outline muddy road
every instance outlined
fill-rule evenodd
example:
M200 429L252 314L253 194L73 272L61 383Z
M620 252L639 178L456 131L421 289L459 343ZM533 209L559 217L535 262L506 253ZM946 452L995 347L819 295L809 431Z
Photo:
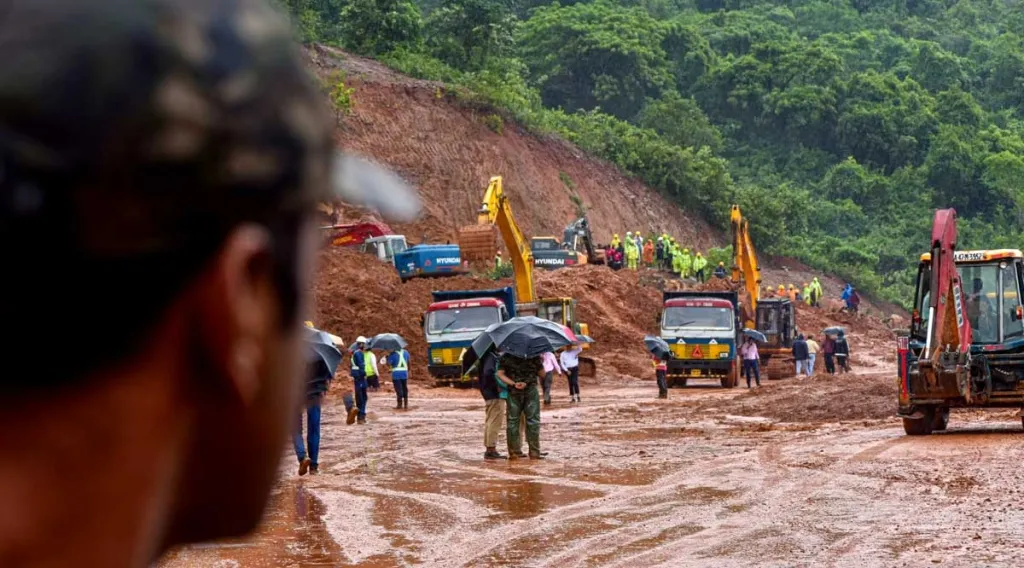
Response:
M1024 484L1019 471L1024 460L1024 432L1012 412L953 412L949 431L924 438L906 438L893 414L893 373L877 366L865 374L772 382L756 392L707 386L672 390L669 401L656 400L653 382L582 387L583 404L570 406L564 385L557 385L555 404L543 410L542 444L549 460L482 461L482 403L474 391L414 389L409 411L395 411L388 392L371 395L369 425L346 426L336 399L325 408L320 476L296 478L290 449L263 529L252 539L180 549L169 554L159 566L573 566L1018 566L1024 550Z

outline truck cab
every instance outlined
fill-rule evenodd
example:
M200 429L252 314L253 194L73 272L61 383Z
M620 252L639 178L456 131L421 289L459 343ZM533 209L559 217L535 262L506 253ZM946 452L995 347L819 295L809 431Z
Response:
M514 293L510 287L496 290L464 291L433 291L434 302L430 304L423 318L423 327L427 345L428 372L438 384L466 382L470 379L462 374L462 356L474 339L490 325L506 321L515 315Z
M723 387L730 388L737 384L739 370L737 366L739 325L738 297L736 292L665 292L662 312L660 318L660 337L668 343L672 356L667 364L667 375L669 386L686 386L688 379L719 379Z
M381 261L393 263L396 255L405 251L409 248L406 239L404 235L385 235L366 239L360 247L360 251L365 253L372 254Z

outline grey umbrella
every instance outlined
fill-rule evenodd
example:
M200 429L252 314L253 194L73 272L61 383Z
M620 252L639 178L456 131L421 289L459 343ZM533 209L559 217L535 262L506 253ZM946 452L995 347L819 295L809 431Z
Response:
M400 335L392 333L382 333L371 338L368 343L370 349L378 349L386 351L395 351L404 348L409 344Z
M645 348L657 358L663 360L670 358L671 351L669 346L665 340L656 336L646 336L644 339Z
M754 340L758 342L763 343L767 342L767 338L763 333L753 329L745 328L743 330L743 334L754 339Z
M844 328L840 326L835 326L824 329L823 333L827 335L832 335L834 336L845 332Z
M513 318L491 329L485 331L480 335L488 337L498 351L518 357L527 358L538 356L546 352L552 352L573 342L560 324L532 316ZM481 353L478 349L482 346L486 346L486 340L479 337L474 342L474 351ZM483 347L484 353L490 347Z
M335 346L334 341L331 335L320 330L312 328L308 328L308 333L306 337L306 342L311 347L313 354L313 360L322 362L328 373L333 377L335 370L342 361L342 354L339 349Z

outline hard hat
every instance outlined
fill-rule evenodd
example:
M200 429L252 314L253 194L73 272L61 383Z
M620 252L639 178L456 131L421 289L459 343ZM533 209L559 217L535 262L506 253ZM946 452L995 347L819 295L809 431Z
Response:
M312 321L307 320L307 321L304 322L304 325L310 328L314 328L314 325Z
M794 289L795 288L793 284L790 284L789 287L790 289Z
M663 237L661 236L659 236L658 239L659 242L662 242L663 241Z
M626 234L627 236L631 236L632 234L633 233L628 231Z
M718 265L720 267L724 267L724 262L719 262Z
M358 336L356 340L356 343L365 343L368 341L366 337L364 336Z
M701 257L702 255L702 253L697 251L696 256Z
M617 233L613 235L613 238L617 238L615 239L619 238L619 236Z
M689 249L687 248L685 248L684 251L685 253L689 253Z

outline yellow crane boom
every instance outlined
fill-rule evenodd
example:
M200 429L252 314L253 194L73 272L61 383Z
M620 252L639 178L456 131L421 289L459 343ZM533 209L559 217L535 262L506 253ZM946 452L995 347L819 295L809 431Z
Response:
M731 209L731 226L733 245L733 255L732 278L734 282L743 282L748 299L742 303L747 313L743 315L745 326L751 328L755 327L754 319L756 312L757 304L760 300L761 274L754 246L748 232L748 221L743 217L739 205L733 205Z
M509 199L504 193L501 176L491 177L478 214L477 227L487 227L486 231L475 231L476 227L464 228L460 233L460 245L464 257L472 260L493 258L494 240L490 227L497 227L503 241L510 254L513 269L518 311L536 312L537 302L533 277L533 258L530 242L521 231L515 220Z

